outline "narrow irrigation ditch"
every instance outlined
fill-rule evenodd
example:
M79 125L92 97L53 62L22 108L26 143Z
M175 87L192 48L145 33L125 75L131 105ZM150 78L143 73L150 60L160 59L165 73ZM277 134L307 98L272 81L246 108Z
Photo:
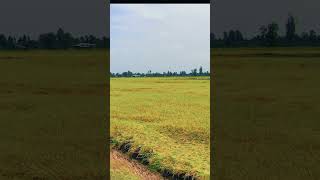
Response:
M147 168L152 172L157 172L161 174L161 175L164 179L175 180L199 180L200 178L197 174L188 172L176 172L172 169L164 167L159 160L155 160L151 161L150 158L154 156L155 156L155 152L151 149L144 148L140 146L135 146L134 141L130 140L118 141L113 138L111 138L110 142L112 149L116 150L120 152L128 157L137 161L141 164L145 166Z

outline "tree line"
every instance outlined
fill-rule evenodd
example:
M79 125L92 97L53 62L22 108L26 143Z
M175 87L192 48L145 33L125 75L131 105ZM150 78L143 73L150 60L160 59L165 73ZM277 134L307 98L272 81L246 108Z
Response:
M286 28L285 34L281 36L279 33L279 25L275 22L265 25L260 26L258 30L258 34L251 38L245 38L242 33L238 30L231 30L223 32L223 37L218 38L212 33L210 37L211 43L211 47L228 47L263 46L320 46L320 34L317 34L315 30L312 30L299 34L296 32L297 22L293 15L289 15L285 24L285 30Z
M0 34L0 49L69 49L80 43L86 43L94 45L97 48L109 48L109 39L106 37L99 38L92 35L88 35L77 37L73 36L70 32L65 32L61 27L56 32L52 32L48 33L40 34L37 39L33 39L28 35L23 35L18 37L10 36L5 36L4 34Z
M153 72L150 70L146 73L134 73L130 71L128 71L120 73L114 73L110 72L110 76L113 77L176 77L183 76L181 77L190 76L210 76L210 72L208 71L204 71L202 67L200 65L199 69L195 68L193 69L189 72L183 71L177 72L173 72L169 71L161 73L157 72Z

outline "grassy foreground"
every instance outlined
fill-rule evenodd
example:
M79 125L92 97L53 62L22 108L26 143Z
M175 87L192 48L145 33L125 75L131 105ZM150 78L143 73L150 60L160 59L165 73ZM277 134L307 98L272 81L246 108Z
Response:
M203 177L209 177L210 167L210 144L209 140L210 136L210 81L208 77L190 78L184 78L112 78L110 86L111 116L111 137L118 142L132 141L132 147L129 153L132 153L137 147L142 146L141 152L145 152L144 155L148 156L148 165L151 170L167 169L173 173L181 173L186 172L192 174L196 174Z
M129 180L127 179L134 180L139 180L140 178L140 177L129 171L131 170L124 168L118 169L113 167L113 163L112 165L111 163L110 175L111 173L110 179L115 180ZM110 162L112 163L112 161Z
M221 180L238 179L266 179L270 180L287 179L293 180L308 179L319 179L320 175L320 124L319 120L320 106L320 86L319 82L320 72L320 48L276 48L258 49L212 49L212 68L214 72L214 99L213 103L214 109L214 143L215 151L214 162L215 172L212 178Z
M133 172L132 171L132 166L131 168L128 164L128 162L118 162L120 161L113 159L111 156L110 158L110 179L115 180L137 180L141 179L140 177Z
M138 162L131 159L127 157L127 156L116 150L111 150L110 152L111 170L110 168L111 179L114 180L162 180L163 178L158 173L152 172Z
M107 133L105 125L106 113L106 81L107 50L77 51L0 51L0 153L0 179L106 179L106 141Z

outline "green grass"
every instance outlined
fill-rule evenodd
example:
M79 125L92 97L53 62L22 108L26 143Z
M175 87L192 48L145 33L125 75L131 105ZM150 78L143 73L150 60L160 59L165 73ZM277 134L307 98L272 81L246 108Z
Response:
M214 179L224 180L235 179L266 179L270 180L283 179L297 180L304 179L319 179L320 175L319 161L320 157L320 125L319 121L320 105L320 86L319 82L320 70L320 57L319 48L257 48L255 49L212 49L212 68L214 72L214 118L214 166L215 170Z
M0 153L0 179L96 179L104 179L106 172L106 141L107 133L105 125L106 109L106 81L107 50L79 51L35 51L0 51Z
M135 147L140 146L147 152L153 151L153 155L150 159L149 168L155 170L166 168L175 172L185 172L197 174L204 177L208 177L210 169L210 145L209 141L210 135L210 80L206 77L200 78L112 78L110 86L111 116L111 135L113 139L120 142L131 139Z

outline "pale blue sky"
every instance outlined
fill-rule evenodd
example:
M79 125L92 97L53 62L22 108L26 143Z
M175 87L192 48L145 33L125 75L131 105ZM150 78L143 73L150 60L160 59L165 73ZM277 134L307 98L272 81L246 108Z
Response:
M175 71L179 72L183 70L188 72L193 68L202 66L205 71L209 70L210 58L210 4L111 4L110 37L110 48L111 72L123 72L129 70L135 72L146 72L150 70L154 72Z

